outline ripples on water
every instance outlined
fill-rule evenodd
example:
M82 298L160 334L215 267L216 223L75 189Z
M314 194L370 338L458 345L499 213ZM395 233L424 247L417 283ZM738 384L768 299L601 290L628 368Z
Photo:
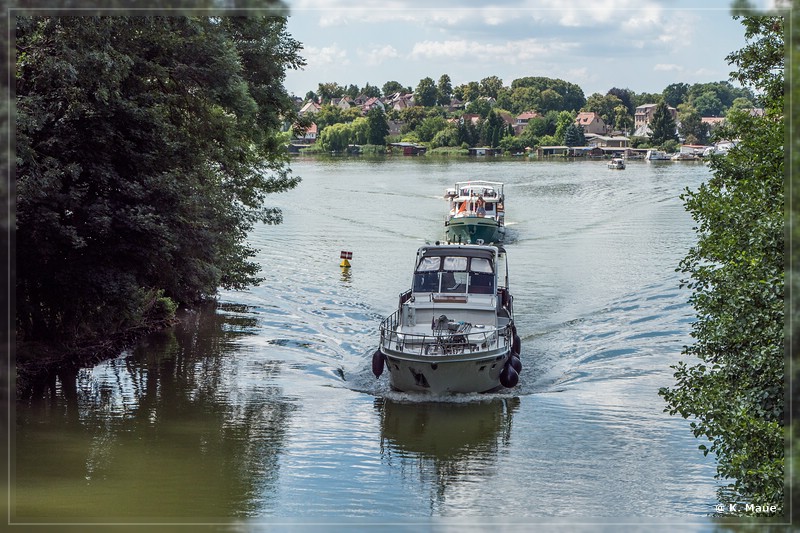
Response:
M151 337L121 358L80 373L72 393L57 384L53 402L71 413L69 396L76 398L78 418L63 418L46 408L21 409L20 445L45 446L47 427L55 423L78 437L73 451L84 499L99 502L78 507L68 515L212 517L356 517L380 519L475 516L495 519L535 517L704 516L714 511L714 466L700 454L685 422L664 414L657 387L671 384L671 369L688 337L692 315L674 268L694 240L691 222L677 197L685 186L697 186L707 175L701 165L631 163L624 172L606 170L604 162L549 163L431 162L406 157L398 161L295 161L295 172L305 180L293 191L271 198L284 212L284 225L259 228L251 235L266 282L245 292L224 292L216 312L198 312L174 333ZM416 247L443 236L444 189L468 177L505 181L508 207L507 250L524 366L519 387L491 394L436 397L390 391L386 378L372 376L370 358L378 342L378 323L396 308L398 294L409 286ZM137 509L121 508L100 494L119 494L99 479L138 479L135 466L154 452L164 460L159 472L146 467L142 487L160 483L154 500L141 492ZM23 452L21 478L46 485L48 478ZM24 489L17 512L38 517L29 501L36 488ZM338 268L340 250L353 251L352 269ZM214 479L228 476L229 481L211 491ZM70 501L67 490L56 499Z

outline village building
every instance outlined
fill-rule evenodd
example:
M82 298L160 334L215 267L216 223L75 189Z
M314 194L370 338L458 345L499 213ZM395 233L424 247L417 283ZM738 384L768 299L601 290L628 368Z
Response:
M319 104L313 101L308 101L298 112L299 117L304 115L317 113L322 108Z
M646 104L637 107L634 116L634 128L638 131L644 126L648 126L658 104ZM677 121L677 109L668 105L668 109L674 121ZM650 130L642 130L646 132Z
M607 133L607 128L605 123L598 113L594 112L579 112L575 120L575 123L582 128L585 134L596 134L601 135Z

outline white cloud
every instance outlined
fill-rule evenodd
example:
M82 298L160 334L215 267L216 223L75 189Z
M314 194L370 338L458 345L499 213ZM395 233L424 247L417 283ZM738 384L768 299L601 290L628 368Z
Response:
M396 49L391 45L387 45L389 44L366 50L358 50L357 53L360 59L359 59L365 66L370 67L378 66L389 60L393 60L401 56Z
M653 70L657 71L670 72L681 72L685 69L680 65L674 64L668 64L661 63L654 65Z
M305 47L302 53L303 57L307 59L307 68L319 67L323 67L331 65L348 65L349 63L347 52L335 43L329 46L319 47L309 46Z
M528 61L533 57L547 57L553 54L566 53L578 45L564 41L545 41L534 39L527 39L498 43L490 43L471 40L426 41L415 43L411 51L411 57L415 59L432 59L463 60L476 62L507 63L515 64L519 62Z

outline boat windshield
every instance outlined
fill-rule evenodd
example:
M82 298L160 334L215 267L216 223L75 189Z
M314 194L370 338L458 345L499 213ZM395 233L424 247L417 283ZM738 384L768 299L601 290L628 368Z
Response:
M489 259L477 257L451 256L423 257L417 266L414 276L413 291L418 292L493 294L495 290L495 275L492 263Z

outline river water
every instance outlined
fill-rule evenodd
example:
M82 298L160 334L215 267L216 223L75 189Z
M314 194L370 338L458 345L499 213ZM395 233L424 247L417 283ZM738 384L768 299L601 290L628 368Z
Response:
M12 460L11 523L166 523L271 525L404 524L458 528L464 525L581 524L589 530L598 523L677 524L703 528L716 503L713 460L702 456L685 420L664 413L658 387L672 385L672 369L689 337L693 313L675 268L695 239L693 223L678 197L685 187L695 188L710 175L702 163L630 161L626 170L609 170L603 161L540 161L396 157L384 159L293 159L292 167L304 180L295 190L268 198L285 213L283 225L258 227L251 236L266 281L245 292L221 292L219 306L187 312L181 326L146 338L116 359L53 380L17 404ZM409 287L416 247L443 237L446 188L465 178L505 182L508 231L506 245L524 368L517 388L496 393L436 398L390 391L385 376L375 380L370 365L381 319L396 309L398 294ZM339 268L341 250L353 251L350 270Z

